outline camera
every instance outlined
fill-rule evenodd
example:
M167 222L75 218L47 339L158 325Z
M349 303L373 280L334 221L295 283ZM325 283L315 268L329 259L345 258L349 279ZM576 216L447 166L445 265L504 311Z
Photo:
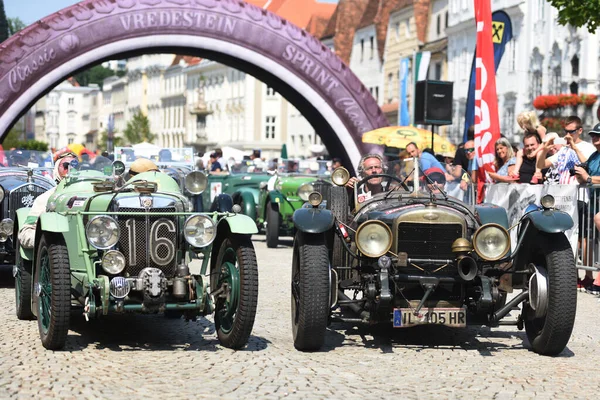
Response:
M589 173L588 168L587 162L585 162L578 165L578 166L582 168L588 173ZM569 171L570 175L573 176L576 174L575 168L570 168Z

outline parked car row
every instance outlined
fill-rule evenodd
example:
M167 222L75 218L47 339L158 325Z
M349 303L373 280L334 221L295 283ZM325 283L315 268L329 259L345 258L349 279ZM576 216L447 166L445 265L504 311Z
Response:
M512 323L525 331L535 353L554 356L564 350L573 329L576 303L576 270L572 251L564 233L574 224L567 214L554 209L554 198L546 196L539 207L530 207L517 226L509 227L506 210L489 204L475 205L472 183L441 183L420 171L417 163L396 162L385 167L382 174L368 176L347 188L350 175L343 167L329 172L326 163L285 160L275 172L258 171L251 162L230 166L230 173L209 175L194 170L186 150L171 149L171 161L155 161L161 171L148 171L129 177L126 171L137 156L125 148L115 162L101 160L85 166L74 162L48 202L47 211L37 221L34 248L17 248L15 265L17 316L21 319L37 318L42 345L53 350L65 345L71 311L78 310L87 320L114 313L157 313L190 319L213 313L218 337L224 346L236 349L246 345L254 323L258 293L258 265L250 235L265 230L268 247L277 247L279 236L295 236L291 264L292 335L295 347L303 352L321 349L329 323L338 322L370 325L383 322L399 329L429 324L461 328L471 325L497 326ZM15 211L10 230L14 238L28 215L28 206ZM34 178L49 185L53 182L29 168L24 172L26 191L35 186ZM362 187L378 184L383 190L365 198ZM503 319L520 304L522 312L511 323ZM518 243L511 243L509 229L518 229ZM7 227L0 221L0 242Z

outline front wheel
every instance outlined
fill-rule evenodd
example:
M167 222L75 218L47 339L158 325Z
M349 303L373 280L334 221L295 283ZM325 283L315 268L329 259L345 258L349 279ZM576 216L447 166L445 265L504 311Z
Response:
M279 209L271 203L267 204L266 217L267 226L266 229L266 243L268 248L277 248L279 241L279 231L280 227L279 218Z
M43 345L46 349L55 350L63 348L67 337L70 319L70 269L68 253L66 246L63 241L54 241L52 237L43 234L40 241L37 254L34 287L38 297L37 301L38 325L41 340Z
M302 351L313 351L318 350L323 346L330 310L330 277L328 253L324 234L315 235L298 232L294 242L292 270L291 305L292 329L295 348Z
M557 234L542 234L538 243L534 264L538 270L530 282L530 301L524 304L523 314L526 333L533 349L537 354L552 356L557 355L563 351L569 340L573 329L576 312L577 296L577 271L571 247L569 242L563 233Z
M215 323L219 341L223 346L234 349L240 349L247 343L253 327L256 312L258 293L258 272L256 256L253 245L249 236L237 235L232 235L221 243L218 254L216 266L214 272L216 285L211 289L215 295Z

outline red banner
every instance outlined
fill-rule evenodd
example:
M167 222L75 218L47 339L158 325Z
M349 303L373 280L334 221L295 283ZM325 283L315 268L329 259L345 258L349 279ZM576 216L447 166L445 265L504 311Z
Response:
M490 180L485 171L494 171L495 143L500 137L500 132L494 62L494 50L492 38L492 21L490 0L475 0L475 15L477 30L476 61L475 110L475 147L478 166L478 198L483 200L483 184Z

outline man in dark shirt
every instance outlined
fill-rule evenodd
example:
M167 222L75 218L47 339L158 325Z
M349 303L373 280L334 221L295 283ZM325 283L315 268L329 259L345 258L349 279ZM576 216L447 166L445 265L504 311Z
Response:
M538 169L536 172L536 156L541 143L540 136L536 133L526 133L523 139L524 148L523 150L522 163L519 169L519 183L542 183L541 179L543 175Z

